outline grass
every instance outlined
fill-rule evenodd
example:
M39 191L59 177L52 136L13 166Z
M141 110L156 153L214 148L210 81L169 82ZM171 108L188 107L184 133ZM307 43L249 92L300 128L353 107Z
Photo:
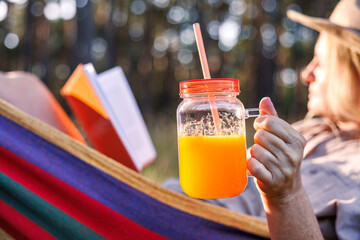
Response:
M153 141L155 148L157 152L157 158L154 163L153 163L147 167L142 171L142 175L151 179L159 183L170 177L178 177L178 171L177 148L177 133L176 120L172 119L161 118L154 121L150 124L149 131Z

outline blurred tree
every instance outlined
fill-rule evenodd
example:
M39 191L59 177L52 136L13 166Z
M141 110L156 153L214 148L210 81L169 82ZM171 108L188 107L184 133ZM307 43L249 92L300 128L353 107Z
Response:
M94 36L95 32L93 18L93 12L92 5L91 1L86 1L86 5L77 5L76 10L77 14L76 15L76 40L73 46L71 68L73 71L79 63L86 63L93 62L93 59L91 53Z
M116 37L115 39L116 33L116 29L113 22L115 12L116 8L116 2L118 1L112 0L111 0L109 4L110 6L110 12L108 20L106 23L105 28L105 40L107 41L108 45L107 51L106 56L107 54L107 59L106 66L109 68L116 66L117 58L116 60L117 54L116 55L117 50ZM124 1L120 1L121 4Z
M50 28L49 23L44 16L37 16L34 12L34 2L28 2L26 9L26 14L24 14L24 30L25 30L22 49L23 51L23 57L22 57L24 64L23 70L30 72L35 72L49 87L49 74L48 69L49 57L48 40L50 36Z
M305 113L306 87L300 83L300 71L311 58L313 45L316 39L316 33L289 20L286 16L286 10L290 8L315 16L325 16L330 13L337 1L333 0L319 0L308 2L297 0L212 0L202 1L180 0L175 1L161 0L106 1L102 0L33 0L0 1L0 71L23 70L35 73L50 87L57 97L59 89L79 63L93 62L99 73L118 64L123 68L142 111L147 116L162 114L173 117L179 100L178 93L178 81L201 78L202 74L192 28L193 22L200 22L212 77L232 77L240 79L242 92L240 97L246 106L256 106L262 96L271 96L278 106L280 114L287 119L296 120Z

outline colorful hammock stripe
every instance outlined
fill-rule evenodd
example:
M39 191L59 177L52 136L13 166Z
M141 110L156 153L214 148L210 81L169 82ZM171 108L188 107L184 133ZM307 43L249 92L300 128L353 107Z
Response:
M127 181L122 181L77 157L53 143L42 138L10 119L2 115L0 119L0 228L14 239L169 239L264 239L263 237L203 218L181 210L152 197L145 193L133 187ZM76 147L89 148L74 141L70 141ZM0 114L5 110L0 108Z

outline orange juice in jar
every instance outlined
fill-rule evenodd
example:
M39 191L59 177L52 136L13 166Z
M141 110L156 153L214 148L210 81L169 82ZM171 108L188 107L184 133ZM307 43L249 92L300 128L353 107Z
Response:
M179 166L179 172L180 184L184 192L191 197L204 199L232 197L241 193L245 188L247 184L247 166L245 132L245 119L249 116L240 100L236 96L240 93L238 79L203 79L186 81L180 83L180 95L183 99L177 110L178 142ZM216 116L214 116L214 108L216 107ZM218 118L216 123L214 117Z
M179 136L179 166L181 186L186 194L199 198L219 198L235 196L245 189L247 182L246 172L247 168L245 138L242 134L241 136Z

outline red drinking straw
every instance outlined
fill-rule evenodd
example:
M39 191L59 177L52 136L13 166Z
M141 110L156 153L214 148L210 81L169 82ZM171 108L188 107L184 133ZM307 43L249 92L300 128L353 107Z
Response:
M211 79L208 63L206 55L202 36L199 23L195 23L194 25L193 23L194 32L198 50L202 69L204 79ZM215 100L215 94L213 93L209 93L209 100L211 112L212 116L214 120L216 135L220 135L222 131L221 128L221 124L218 111Z

